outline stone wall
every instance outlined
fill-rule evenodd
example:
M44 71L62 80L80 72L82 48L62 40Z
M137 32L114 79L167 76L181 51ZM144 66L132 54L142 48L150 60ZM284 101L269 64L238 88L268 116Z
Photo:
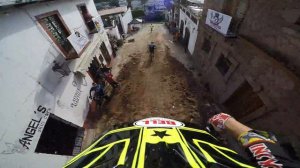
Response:
M296 0L274 1L252 0L249 3L249 7L244 20L240 28L239 33L250 41L254 43L271 56L295 73L300 76L300 59L299 55L300 51L300 23L295 24L300 17L300 1Z
M203 79L207 84L216 101L222 106L225 102L229 100L244 82L249 83L253 91L262 101L264 106L238 119L256 129L272 131L283 140L292 144L297 151L299 157L300 149L300 134L298 130L300 126L298 122L300 118L300 82L298 71L300 67L300 57L297 57L300 49L300 31L297 32L297 26L294 24L300 15L296 9L300 7L299 2L293 1L279 1L273 2L255 0L257 1L250 1L244 20L241 24L237 38L226 38L209 27L202 21L199 25L199 30L195 50L193 57L201 72ZM229 71L223 76L216 67L217 62L222 53L231 63ZM223 1L206 1L204 12L204 17L208 8L213 10L222 11ZM205 52L202 48L205 39L210 40L211 48L209 52ZM230 113L227 108L223 106L224 111Z

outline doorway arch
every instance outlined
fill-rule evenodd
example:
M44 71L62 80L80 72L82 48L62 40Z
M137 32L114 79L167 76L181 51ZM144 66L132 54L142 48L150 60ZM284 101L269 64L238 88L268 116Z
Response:
M181 20L180 27L180 37L183 37L183 32L184 26L184 22L185 21Z
M190 32L187 26L185 29L185 34L183 42L185 50L189 49L188 48L190 37Z

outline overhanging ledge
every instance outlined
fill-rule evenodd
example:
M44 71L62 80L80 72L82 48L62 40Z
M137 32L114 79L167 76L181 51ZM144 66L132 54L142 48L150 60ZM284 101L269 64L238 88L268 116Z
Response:
M92 37L91 42L90 44L82 55L81 57L82 59L78 65L76 66L75 71L76 73L80 73L84 76L86 76L88 69L94 57L100 55L100 47L102 43L103 41L104 43L104 34L103 32L101 33L97 33Z

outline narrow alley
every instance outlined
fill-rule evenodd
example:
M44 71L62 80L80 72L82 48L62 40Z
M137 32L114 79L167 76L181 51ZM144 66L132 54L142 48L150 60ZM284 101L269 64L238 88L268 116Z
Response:
M300 117L300 1L294 0L285 1L233 0L212 1L206 0L37 0L0 0L0 115L2 119L0 123L0 167L50 167L76 168L81 167L148 167L152 168L169 167L175 168L190 167L300 167L300 134L298 130Z
M185 63L186 67L179 61L181 57L187 57L181 45L175 44L171 41L171 36L166 28L163 24L153 24L154 28L152 33L150 30L150 24L146 24L138 33L128 37L122 48L118 51L119 55L115 60L113 67L113 72L118 82L120 82L120 87L116 89L111 101L105 106L101 114L95 114L96 117L90 117L86 136L84 146L88 145L103 132L123 123L130 123L148 117L164 117L198 125L203 121L198 109L207 102L208 95L203 88L196 84L197 81L191 71L187 69L189 63ZM153 41L156 47L154 58L151 63L148 51L148 44ZM135 42L126 42L133 38Z

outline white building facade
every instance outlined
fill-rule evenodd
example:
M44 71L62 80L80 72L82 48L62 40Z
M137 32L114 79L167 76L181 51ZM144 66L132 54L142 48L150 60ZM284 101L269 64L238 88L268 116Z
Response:
M131 9L132 8L128 8L126 12L121 15L121 21L124 32L126 35L128 32L128 27L129 23L133 20Z
M106 28L105 29L106 33L109 35L114 37L119 40L120 39L122 39L122 37L118 29L117 25L114 25L114 26Z
M89 101L88 94L94 79L93 73L91 68L92 64L108 64L111 60L112 50L107 36L104 30L101 19L95 7L93 0L65 0L61 1L42 2L31 4L25 4L20 7L6 7L0 15L0 108L1 121L0 126L0 165L4 167L62 167L72 156L81 150L81 142L83 137L84 125L89 109ZM85 6L88 12L92 17L98 31L92 33L89 29L89 23L85 21L81 6ZM71 37L76 39L72 41Z
M104 27L111 30L110 31L106 31L112 36L114 36L118 38L118 34L123 35L124 33L124 35L128 33L128 25L133 19L131 9L126 7L127 6L123 6L119 7L107 9L105 9L98 11L99 15L106 20L108 20L112 22L110 27ZM119 28L113 30L112 28L114 27L116 26ZM119 32L116 32L114 31L119 30Z
M195 47L196 42L198 33L198 28L199 20L197 16L196 16L186 8L181 7L180 9L179 18L179 29L185 44L183 45L187 45L188 51L191 53L189 54L193 54Z

